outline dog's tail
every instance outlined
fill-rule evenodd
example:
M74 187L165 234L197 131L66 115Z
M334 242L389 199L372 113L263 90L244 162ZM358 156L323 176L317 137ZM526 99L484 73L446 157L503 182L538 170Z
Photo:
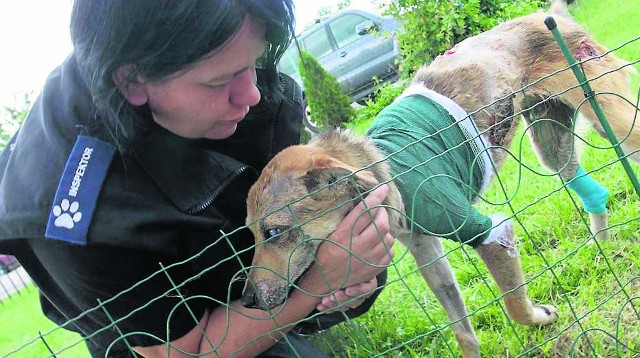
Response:
M569 14L568 6L574 2L574 0L553 0L550 7L550 13L556 15L564 17L570 19L572 18L570 12Z

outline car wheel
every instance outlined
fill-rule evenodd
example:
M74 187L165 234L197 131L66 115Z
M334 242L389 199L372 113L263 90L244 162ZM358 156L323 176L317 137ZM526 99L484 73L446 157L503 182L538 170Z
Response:
M356 101L357 104L361 106L365 106L367 105L366 101L370 99L369 97L365 97L365 98L357 100Z
M303 117L304 125L311 133L316 134L319 132L319 128L315 121L313 120L308 102L306 98L303 101L303 110L304 108Z

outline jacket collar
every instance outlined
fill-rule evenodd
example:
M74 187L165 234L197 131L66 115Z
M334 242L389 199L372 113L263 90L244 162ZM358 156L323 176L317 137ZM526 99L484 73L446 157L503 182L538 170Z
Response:
M135 139L133 145L133 154L162 192L183 212L194 213L209 205L232 180L245 171L250 170L250 166L228 156L205 148L203 141L181 138L156 125L151 130Z

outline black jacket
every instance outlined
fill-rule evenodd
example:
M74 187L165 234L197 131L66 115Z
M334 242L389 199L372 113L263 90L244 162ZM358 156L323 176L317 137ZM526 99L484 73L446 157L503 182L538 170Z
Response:
M189 302L196 315L206 306L214 306L238 297L241 284L234 283L241 266L250 264L252 237L248 230L234 231L245 223L247 191L259 172L277 152L299 141L302 113L301 89L290 78L281 75L283 96L273 96L263 93L261 102L249 112L232 137L220 141L190 140L178 137L158 126L149 118L147 129L136 134L132 149L125 157L117 153L112 157L102 185L97 187L97 203L93 211L84 243L78 244L45 237L47 223L57 203L53 201L70 152L79 134L108 141L108 137L95 117L91 100L72 56L52 73L24 124L0 157L0 252L16 255L38 286L42 294L43 311L53 320L85 335L94 355L104 355L106 346L115 339L119 341L108 354L113 357L126 352L123 338L116 333L115 326L125 333L133 331L154 334L164 340L167 317L172 313L170 338L179 337L195 326L193 322L179 317L191 317L183 308L170 312L176 303L162 303L172 290L185 297L205 295L212 299L207 302ZM130 345L158 344L146 335L133 335L126 338ZM119 293L149 276L153 277L137 292ZM154 271L186 259L190 261L153 276ZM131 307L160 298L158 302L137 311ZM97 300L103 303L97 310Z

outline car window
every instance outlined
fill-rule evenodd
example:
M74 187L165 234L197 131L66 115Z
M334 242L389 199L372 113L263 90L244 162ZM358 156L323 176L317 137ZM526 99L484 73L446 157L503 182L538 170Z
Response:
M285 52L280 60L279 65L280 71L286 74L291 75L298 72L299 52L294 42L292 44Z
M323 56L330 53L332 50L330 42L324 27L323 27L306 36L303 41L305 51L312 55L314 58L318 59Z
M333 34L339 48L341 48L351 43L356 40L360 37L356 31L356 26L368 20L366 17L355 14L347 14L336 19L330 22L329 26Z

